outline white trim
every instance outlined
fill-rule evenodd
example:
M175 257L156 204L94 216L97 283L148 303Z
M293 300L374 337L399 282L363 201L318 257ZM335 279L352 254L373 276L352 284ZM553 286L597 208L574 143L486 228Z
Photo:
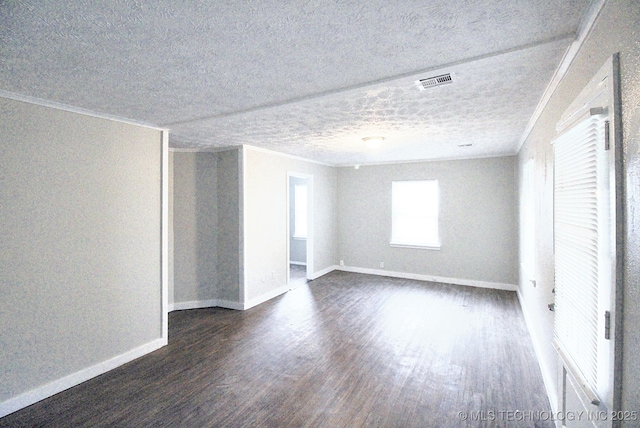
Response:
M165 346L163 339L156 339L156 340L99 363L76 372L24 393L0 403L0 418L68 389L88 380L98 376Z
M338 164L330 165L339 168L353 168L357 165L358 167L391 165L404 164L419 163L442 162L462 160L488 159L492 158L513 157L517 155L518 151L512 151L496 154L491 154L475 156L450 157L419 159L374 162L353 164Z
M39 98L3 90L0 89L0 97L41 106L74 113L102 119L124 123L162 131L168 131L168 128L162 127L157 125L104 113L96 112L91 110L69 105L62 103Z
M230 301L226 300L214 299L210 299L208 300L191 301L183 302L177 302L172 305L171 311L175 311L206 308L213 307L219 307L237 310L244 310L244 305L239 302Z
M417 249L434 250L438 250L442 249L440 244L436 245L428 245L408 244L404 244L396 242L390 242L390 247L405 248Z
M219 147L197 148L191 148L169 147L169 151L175 152L198 153L212 153L223 152L227 151L240 150L241 146L225 146L223 147Z
M519 140L517 152L519 152L532 130L549 101L563 80L589 35L593 29L598 18L607 0L593 0L582 20L574 40L565 53L559 65L554 74L528 123L526 128Z
M290 266L291 265L306 266L307 264L306 262L290 261L289 262Z
M304 179L307 189L307 221L306 252L306 275L309 279L314 269L314 244L315 240L314 214L314 175L287 170L286 175L286 258L289 262L286 267L286 280L288 285L290 281L289 265L291 256L290 251L290 241L289 236L291 235L290 218L290 212L291 208L290 204L291 194L290 196L291 178Z
M401 272L365 268L346 266L337 266L335 269L343 271L391 277L406 279L410 279L433 282L476 287L480 288L497 289L511 291L516 291L518 287L514 284L510 284L493 282L476 280L462 279L435 276L429 275Z
M314 274L308 275L308 279L310 280L314 280L331 272L340 268L338 265L333 265L319 271L312 273Z
M289 291L290 287L287 285L285 285L265 293L244 303L243 308L245 310L251 308L267 301L285 293Z
M161 230L161 323L162 339L165 345L168 344L168 324L169 300L168 296L169 292L169 200L169 156L168 151L169 139L169 135L168 131L161 131Z
M216 304L215 306L217 307L236 310L244 310L244 305L243 305L239 302L224 300L218 299L216 300Z
M326 166L331 167L336 166L331 164L310 159L288 154L283 153L255 146L243 144L242 147L259 152L275 155L287 158L304 162Z
M192 148L170 147L169 150L173 152L202 153L210 152L214 153L223 151L238 150L242 147L246 147L261 152L319 165L337 168L353 168L356 164L334 164L323 162L288 154L283 153L272 150L250 145L239 145L237 146L214 147L206 148ZM390 161L385 161L365 163L358 163L358 167L368 166L391 165L414 163L441 162L460 160L486 159L493 158L512 157L517 155L518 151L512 151L501 153L476 156L450 157L423 159L418 159Z
M519 288L516 291L516 292L528 332L532 340L535 354L542 375L544 387L553 412L556 413L559 411L558 406L558 396L557 391L555 388L556 382L555 378L551 377L555 370L546 366L544 362L542 350L540 346L541 342L538 337L533 328L534 324L533 320L524 303L525 299L523 297Z
M217 306L217 302L216 299L211 299L207 300L192 301L180 302L174 302L173 306L172 311L177 311L193 309L198 309Z

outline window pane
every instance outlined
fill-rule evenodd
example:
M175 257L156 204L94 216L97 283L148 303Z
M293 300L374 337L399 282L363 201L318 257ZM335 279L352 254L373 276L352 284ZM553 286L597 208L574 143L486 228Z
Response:
M438 223L439 201L438 183L436 179L427 181L412 181L392 182L392 244L424 246L439 246Z

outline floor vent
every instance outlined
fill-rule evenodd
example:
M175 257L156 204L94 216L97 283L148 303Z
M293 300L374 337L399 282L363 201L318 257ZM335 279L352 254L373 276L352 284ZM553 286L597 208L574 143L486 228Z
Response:
M415 82L420 90L425 90L430 88L447 84L453 83L453 79L451 73L440 75L424 79L421 79Z

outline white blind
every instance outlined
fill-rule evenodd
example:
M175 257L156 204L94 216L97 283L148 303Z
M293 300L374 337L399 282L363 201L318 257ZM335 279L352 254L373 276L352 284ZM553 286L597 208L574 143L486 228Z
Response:
M554 141L555 171L554 190L555 300L555 314L554 331L555 341L571 364L580 373L574 373L587 383L592 391L596 391L598 382L598 320L600 315L598 309L599 288L601 284L601 256L603 242L600 236L603 220L607 215L607 196L599 192L601 177L606 173L606 163L604 159L604 115L594 115L581 121L573 126Z

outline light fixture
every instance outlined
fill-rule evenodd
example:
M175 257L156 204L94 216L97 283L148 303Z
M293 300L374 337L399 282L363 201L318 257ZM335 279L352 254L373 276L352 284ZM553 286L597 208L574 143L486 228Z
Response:
M357 164L353 167L357 170L361 167L359 166L361 165Z
M375 149L379 148L382 144L382 142L384 139L384 137L377 136L373 136L371 137L365 137L361 139L365 142L365 143L369 149Z

